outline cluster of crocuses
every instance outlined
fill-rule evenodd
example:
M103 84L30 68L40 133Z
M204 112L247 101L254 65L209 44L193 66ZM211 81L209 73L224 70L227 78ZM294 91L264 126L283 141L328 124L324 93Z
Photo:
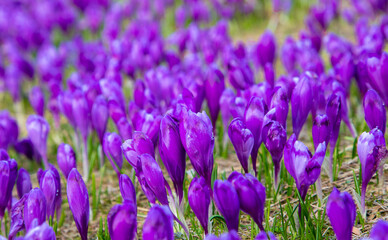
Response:
M26 96L36 115L30 115L26 122L28 137L20 139L17 121L5 110L0 112L0 150L0 205L0 218L7 210L10 221L8 237L12 239L25 229L25 239L55 239L55 232L48 223L59 219L62 207L60 174L49 158L47 146L48 136L58 133L63 125L62 114L74 131L74 149L64 142L57 148L57 165L66 180L68 203L81 238L87 239L89 219L89 195L84 181L89 179L89 141L100 142L99 161L101 168L106 158L117 175L123 202L112 207L107 217L109 234L112 239L134 239L137 234L137 214L136 187L125 173L123 155L130 165L142 190L152 206L142 228L142 239L174 239L174 220L189 239L190 234L183 210L185 179L191 181L187 195L188 203L201 224L207 239L216 239L209 223L212 201L224 219L229 232L222 235L219 239L238 239L240 209L249 215L261 231L255 239L277 239L273 233L266 232L263 223L266 194L257 165L259 149L263 142L272 157L275 191L282 187L280 172L283 158L285 168L293 178L302 200L306 198L310 186L316 183L321 200L321 166L328 160L328 177L333 180L333 157L343 120L354 138L358 135L349 116L349 100L353 78L362 96L366 122L371 131L360 134L357 146L362 178L360 212L366 218L365 202L367 185L378 170L381 180L387 151L385 142L386 114L385 106L388 102L387 74L388 54L383 52L385 42L388 38L388 15L382 16L388 6L386 1L356 0L352 7L343 9L342 16L351 24L355 24L357 44L328 31L329 24L341 14L338 0L324 0L311 7L305 21L306 28L300 31L299 40L288 36L280 49L273 33L267 29L256 44L234 43L229 35L227 19L240 11L244 13L252 11L256 3L249 1L185 1L175 11L177 30L168 37L163 37L160 23L166 9L175 3L169 0L114 2L106 0L42 0L35 4L24 1L2 2L0 9L1 48L0 89L9 92L15 102ZM338 239L350 239L356 215L356 207L350 195L334 189L328 199L326 212ZM225 148L229 137L244 173L234 172L225 180L214 180L213 173L215 138L223 135ZM44 169L37 172L38 188L32 188L30 174L6 153L11 147L28 158L43 163ZM313 155L299 137L310 114L312 118ZM378 222L371 232L370 238L379 239L387 233L387 222ZM291 2L287 0L273 0L274 12L289 11ZM213 9L224 19L204 29L200 24L209 22ZM279 55L286 75L277 76L276 60ZM193 179L187 175L186 160L187 156L195 172ZM82 176L77 169L76 152L82 153ZM326 69L321 53L325 50L329 57L331 65ZM55 127L50 129L46 108L51 112ZM39 84L31 88L25 80L39 79ZM291 108L292 135L288 122L289 104ZM224 133L216 125L220 114ZM19 199L11 195L15 184ZM205 99L210 117L203 111ZM117 134L109 125L110 121L117 128ZM325 160L328 145L331 155ZM173 183L175 194L171 189L168 179ZM370 18L382 19L371 24ZM169 178L162 172L165 167ZM130 84L131 94L126 93ZM128 103L126 95L132 95Z

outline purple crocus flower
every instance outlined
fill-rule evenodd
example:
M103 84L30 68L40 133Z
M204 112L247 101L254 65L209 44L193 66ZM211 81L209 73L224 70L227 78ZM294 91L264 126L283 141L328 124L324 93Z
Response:
M16 181L16 185L19 198L22 198L23 195L27 193L32 189L32 185L29 173L28 172L28 171L23 168L20 168L18 172L17 180Z
M365 120L370 130L374 129L376 126L383 134L385 133L386 125L386 111L384 102L382 100L376 91L372 89L369 89L365 95L363 103L364 110L365 116Z
M372 87L375 90L379 93L379 95L383 100L386 105L388 104L388 84L386 83L387 75L386 68L387 70L388 60L388 54L384 52L383 52L380 58L381 59L379 59L375 57L369 58L367 61L367 68L369 76L369 80Z
M193 178L190 185L188 192L188 198L189 204L194 213L198 219L201 225L205 232L205 236L208 232L208 224L209 212L209 208L211 201L211 190L203 177L199 177L201 178Z
M1 188L0 195L0 219L2 220L5 210L12 195L12 190L15 184L15 183L17 176L17 164L15 160L13 159L9 159L8 155L4 154L1 154L4 156L0 156L0 184Z
M228 181L232 183L237 192L239 198L240 206L241 210L250 215L255 222L259 227L262 232L264 229L263 227L264 211L266 195L265 188L255 177L248 173L244 175L235 171L228 177Z
M157 239L174 240L174 231L173 226L174 222L173 220L173 216L170 210L167 206L162 206L155 204L150 210L144 223L143 227L143 231L142 238L145 240L159 240Z
M277 240L276 236L271 232L266 232L262 231L256 236L255 240Z
M326 114L328 117L330 128L329 133L330 131L330 140L329 138L330 146L330 155L329 172L329 176L331 181L333 181L332 167L333 163L333 156L337 140L338 140L339 133L341 121L341 108L342 106L341 101L341 97L335 94L332 94L328 99L326 109Z
M313 121L312 133L313 143L316 150L319 144L324 142L327 144L329 141L331 131L330 130L330 124L328 116L325 114L321 115L317 115Z
M319 176L320 176L321 166L325 157L326 145L325 143L320 143L314 155L313 156L306 146L301 142L296 140L296 136L294 133L288 140L284 152L284 160L285 166L287 170L294 179L298 190L303 201L305 199L309 186L315 183Z
M221 71L215 68L210 68L207 74L207 77L205 83L205 95L209 109L210 115L212 121L213 129L215 129L215 125L217 120L220 109L220 101L221 95L222 95L225 88L224 77Z
M24 204L24 222L27 232L36 226L36 224L39 225L45 222L46 218L46 200L44 195L41 189L37 188L35 188L30 191L26 200Z
M361 213L364 217L366 215L365 202L365 197L367 186L369 182L378 169L382 168L385 161L384 159L387 155L388 152L386 148L386 145L383 133L377 128L374 129L368 133L366 132L362 133L358 140L357 147L357 153L358 153L361 165L362 178L361 197Z
M262 131L264 115L266 114L266 107L265 103L263 99L258 97L252 97L250 101L245 110L244 117L246 128L250 130L253 135L254 139L254 143L252 148L251 155L253 169L257 175L256 164L258 150L262 142Z
M110 236L112 240L131 240L135 239L136 235L137 226L136 215L136 205L130 202L126 202L123 204L118 204L112 207L112 208L108 214L107 219L108 227Z
M252 133L246 126L243 121L239 118L235 118L230 124L228 130L228 134L236 152L238 158L246 174L247 172L248 174L248 162L254 143L254 137Z
M126 140L122 145L122 153L123 151L125 157L131 166L135 168L137 167L138 159L139 159L141 155L146 153L152 155L150 156L155 157L154 145L148 136L141 132L135 131L133 135L133 138L131 139Z
M11 222L9 234L9 239L13 239L15 237L17 233L25 228L24 219L24 209L26 200L28 199L29 193L25 193L22 198L13 205L12 208L10 216L11 218Z
M25 138L15 143L14 146L15 151L19 153L20 154L22 154L28 158L28 159L37 161L39 164L41 161L41 157L37 150L29 138Z
M310 80L307 75L303 75L299 81L296 85L293 91L291 99L292 115L293 132L297 135L295 136L298 137L301 130L305 122L312 107L312 93L310 85Z
M284 128L279 122L275 121L269 121L263 128L263 141L266 147L270 153L272 158L272 161L274 165L274 173L275 189L277 189L279 185L280 169L280 163L283 156L283 150L286 144L287 138L287 134Z
M47 210L46 212L48 220L51 216L52 220L54 217L54 213L56 212L58 220L60 216L60 211L62 202L61 195L61 185L59 172L57 170L52 164L49 169L44 171L40 168L37 175L40 187L46 199Z
M62 172L66 179L67 179L69 174L72 169L77 167L76 164L76 156L74 151L70 145L68 144L62 143L58 146L57 155L57 161L59 168Z
M104 138L103 143L103 147L105 155L107 156L113 168L116 172L118 177L120 176L120 172L123 164L122 151L121 147L122 143L122 140L118 134L114 132L112 133L106 132Z
M55 240L56 238L55 232L54 232L53 228L49 226L46 222L45 222L40 225L33 228L29 231L27 233L23 239L34 240Z
M73 217L82 240L87 240L87 236L89 219L89 197L87 188L80 174L76 168L73 168L70 172L67 181L67 196L70 209L73 215Z
M227 67L230 84L236 89L240 90L244 90L247 89L254 84L254 76L252 70L249 65L245 61L241 60L236 59L238 58L233 58L228 62Z
M91 111L91 120L93 127L95 130L99 138L101 144L102 144L104 135L106 130L108 119L109 118L108 103L105 99L104 96L100 95L94 101Z
M126 140L132 138L132 128L127 118L126 117L122 117L116 122L116 126L120 136L121 136L122 139Z
M270 63L266 63L264 67L264 77L267 83L273 88L275 84L275 70L272 64Z
M287 127L287 119L289 107L289 102L288 98L287 93L283 87L276 87L274 90L274 95L273 93L269 109L275 109L275 118L283 127L285 130Z
M210 120L204 111L196 114L189 110L190 111L183 111L181 120L179 126L179 131L183 147L184 147L189 157L193 167L200 176L204 177L209 187L211 184L211 178L213 167L214 158L213 160L214 139L211 122Z
M48 123L44 118L37 115L30 115L27 120L26 125L28 133L28 135L34 146L42 157L43 159L44 164L45 168L48 168L47 149L47 139L50 129L50 127Z
M231 183L227 181L217 180L214 183L214 201L217 208L224 218L229 231L235 230L238 231L239 221L239 216L240 206L239 197L237 192Z
M179 123L174 120L171 116L167 114L163 117L160 125L159 140L159 150L161 159L163 163L166 168L169 175L172 180L178 197L180 202L182 201L183 197L183 185L185 173L186 165L186 153L184 148L182 144L179 132Z
M58 96L58 102L59 108L62 113L68 120L70 124L74 127L76 127L76 125L73 112L72 101L72 96L73 94L69 91L62 91Z
M45 101L44 94L42 90L39 86L34 86L29 93L29 99L30 103L34 110L39 116L43 116L44 115L45 105Z
M273 64L275 60L276 56L276 42L275 37L271 31L267 30L262 34L262 35L256 47L255 52L255 57L257 62L260 66L264 68L267 63Z
M123 202L129 202L135 205L136 207L136 193L135 188L130 178L125 174L121 174L119 180L119 186L120 190L123 200Z
M354 202L350 194L346 192L341 192L334 187L334 188L328 199L326 207L326 213L329 218L331 224L334 232L337 238L343 240L351 240L352 236L352 231L356 216L356 207Z
M373 227L370 233L370 235L369 237L374 240L386 240L386 239L388 235L388 222L383 220L379 220Z
M232 230L226 233L224 233L219 237L214 236L216 235L210 234L205 237L205 240L240 240L240 238L238 234L235 230Z

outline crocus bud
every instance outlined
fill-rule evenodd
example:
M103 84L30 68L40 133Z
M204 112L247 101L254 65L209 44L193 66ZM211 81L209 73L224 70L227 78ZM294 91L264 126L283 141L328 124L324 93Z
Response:
M220 109L220 101L221 95L222 95L225 88L224 77L221 71L215 68L211 68L208 72L205 84L205 95L209 109L210 115L212 122L213 128L214 130L215 126L218 116Z
M174 240L173 220L173 216L170 210L167 206L154 205L150 210L144 223L143 227L143 231L142 238L145 240L159 240L157 239Z
M108 103L109 115L115 123L119 121L118 120L122 118L122 117L126 117L125 111L123 107L118 103L116 99L112 98L108 100Z
M295 136L298 137L301 130L305 122L312 107L312 94L310 85L309 81L311 80L305 74L299 81L296 85L293 91L291 99L293 132L297 135Z
M373 227L370 233L370 235L369 237L373 240L386 240L386 239L388 235L388 222L383 220L379 220Z
M276 236L271 232L266 232L262 231L256 236L255 240L277 240Z
M160 125L159 142L159 150L161 159L163 163L166 168L169 175L172 180L178 197L180 202L182 201L183 197L183 185L185 173L186 163L186 153L184 148L181 142L178 123L169 115L165 115L162 120Z
M85 96L83 92L79 90L78 90L73 93L72 106L73 115L77 128L81 134L82 137L85 145L89 132L90 125L89 114L89 109Z
M193 178L190 185L188 192L188 198L189 204L194 213L198 219L200 223L206 234L208 233L208 226L209 208L211 201L211 190L203 177L198 178Z
M119 119L116 124L117 129L122 139L126 140L132 138L132 128L129 122L126 117L123 117Z
M385 133L386 125L386 111L384 102L382 100L376 91L372 89L371 89L369 90L368 90L364 98L363 104L365 116L365 120L370 130L374 129L376 126L383 134Z
M274 166L274 180L276 190L279 185L280 162L281 162L283 155L283 150L287 140L287 134L284 128L279 122L275 121L269 121L263 128L263 141L266 147L271 155Z
M326 114L322 114L324 115L317 115L313 121L312 133L313 143L316 150L319 144L324 142L328 144L330 136L331 131L330 130L330 123L328 118Z
M369 82L373 89L377 91L385 103L386 104L388 104L388 93L386 81L386 74L385 69L387 68L388 60L388 55L386 52L382 53L380 59L375 57L369 58L367 61L367 69L369 76L370 81Z
M68 144L62 143L58 146L57 155L57 162L59 167L66 179L67 179L69 174L72 169L77 167L76 164L76 156L74 151L70 145Z
M120 176L120 172L123 164L122 151L121 149L122 141L119 135L115 132L111 133L107 132L104 137L103 146L104 152L105 154L108 158L113 168L116 172L118 177Z
M4 159L7 157L4 153L1 160L0 158L0 189L1 187L0 196L0 219L2 219L4 215L5 210L12 195L12 190L14 186L17 176L17 164L15 160L11 159Z
M31 105L34 110L39 116L44 116L45 102L44 94L42 90L39 86L34 86L29 93L29 100Z
M233 58L228 62L227 67L229 77L229 81L232 86L236 89L240 90L244 90L247 89L254 84L254 80L253 73L249 65L249 64L242 60L239 60L235 58Z
M252 133L246 126L243 121L239 118L235 118L230 124L228 130L228 134L231 141L233 145L239 160L246 174L247 172L248 174L248 164L249 156L251 153L254 143L254 138Z
M61 188L60 177L59 173L56 168L52 165L50 165L50 169L44 171L40 169L37 174L40 187L46 199L47 210L46 213L48 218L54 218L54 213L57 212L58 219L59 219L61 204L62 204L61 193Z
M123 174L121 174L119 180L119 186L122 197L124 202L129 202L135 205L136 207L136 193L135 188L131 180L127 175Z
M245 110L244 116L245 126L252 132L254 139L253 149L252 147L251 156L253 169L256 174L256 162L257 158L258 150L262 142L262 135L263 119L266 112L266 107L265 103L263 99L258 97L252 97L249 102Z
M46 200L44 195L41 189L37 188L35 188L30 191L27 199L24 205L24 222L27 232L36 226L35 224L39 225L46 221ZM38 222L34 223L34 220Z
M274 91L269 109L271 109L275 108L275 119L282 125L284 129L286 129L287 123L287 119L289 106L289 102L287 94L283 87L276 87Z
M214 183L214 201L217 208L224 218L229 231L235 230L238 231L239 222L239 218L240 204L238 195L235 189L231 183L227 181L216 180Z
M121 205L119 204L115 205L110 211L107 217L107 221L108 225L109 233L112 240L131 240L135 239L136 235L137 226L136 217L136 206L131 203L126 202Z
M0 111L0 148L4 149L8 149L9 146L11 146L16 143L19 133L18 125L15 119L11 117L11 116L7 110L2 110L4 111Z
M59 108L62 113L68 120L70 124L74 127L76 127L76 125L73 113L72 102L72 93L69 91L62 91L58 96L58 102Z
M89 219L89 197L88 193L87 188L80 174L76 168L73 168L70 172L68 177L67 184L67 196L70 209L73 215L73 217L82 240L87 240L88 225Z
M126 140L122 145L122 153L123 151L125 157L131 166L135 168L137 167L138 159L142 154L147 153L151 155L153 157L155 157L154 146L152 142L148 136L141 132L137 131L135 131L133 135L133 138L131 139Z
M34 146L38 151L41 156L42 156L45 167L46 168L48 168L47 149L47 139L50 129L50 127L48 123L44 118L37 115L30 115L27 120L26 125L28 133L28 135Z
M337 239L346 240L351 240L352 236L352 231L356 216L356 207L354 202L350 194L346 192L341 192L334 187L334 188L328 199L326 207L326 213L329 219Z
M357 147L357 152L360 160L361 166L362 177L361 198L361 213L364 217L366 213L365 204L365 197L367 186L369 182L378 169L379 169L383 166L388 152L386 148L386 145L383 133L377 128L375 128L368 133L366 132L362 133L358 140Z
M17 153L22 154L28 158L28 159L37 161L39 164L41 161L41 157L37 150L29 138L25 138L15 143L14 148Z
M44 223L38 226L33 228L29 231L27 233L24 238L24 239L33 240L55 240L56 238L55 232L54 232L53 228L49 226L45 221Z
M228 177L228 181L232 183L237 192L239 198L240 206L241 210L250 215L259 227L262 232L264 229L263 227L264 211L266 195L265 188L255 177L248 173L244 175L240 173L236 172L232 172L232 174Z
M330 180L333 181L332 168L333 155L338 137L339 135L340 126L341 122L341 99L338 95L334 94L332 94L328 99L326 109L326 114L328 117L329 122L330 126L330 140L329 138L330 145L330 154L329 173Z
M287 170L294 179L298 190L303 201L305 199L309 186L315 183L319 176L320 176L321 166L324 160L326 149L326 143L321 143L319 144L315 153L313 156L306 146L301 142L296 140L296 136L294 133L289 139L284 150L284 163Z
M100 140L100 143L102 143L104 134L105 134L106 129L109 116L108 105L107 101L105 100L104 96L100 95L94 101L91 111L91 119L92 125L96 132Z
M256 50L255 54L256 54L257 63L261 65L260 66L264 68L266 63L268 63L273 64L276 56L276 41L274 36L273 33L268 30L266 30L262 35L257 45L255 50Z
M270 63L266 63L264 67L264 76L267 83L273 88L275 84L275 71L273 65Z
M211 122L205 112L195 114L189 110L182 113L182 117L179 126L180 137L183 145L189 157L193 167L200 176L204 177L209 187L211 184L211 178L213 167L214 158L213 160L214 139Z
M23 168L20 168L18 174L16 184L18 194L19 198L22 198L23 195L27 193L32 189L32 185L29 173L28 172L28 171Z

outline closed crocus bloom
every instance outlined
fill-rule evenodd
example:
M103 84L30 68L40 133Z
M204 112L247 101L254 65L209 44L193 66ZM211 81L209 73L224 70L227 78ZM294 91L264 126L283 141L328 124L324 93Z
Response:
M287 93L283 87L278 87L274 89L274 93L272 97L269 109L271 109L275 108L275 119L282 125L284 129L286 129L287 123L287 119L289 107L289 102L288 98Z
M132 167L136 168L137 166L138 159L141 155L146 153L152 155L150 156L155 157L154 145L153 144L149 137L143 133L138 131L135 131L132 139L129 139L124 142L121 147L125 157L129 163Z
M184 148L181 142L178 123L170 115L166 114L163 118L160 125L159 142L159 150L161 159L163 163L166 168L168 173L174 184L175 189L181 203L183 197L183 185L185 173L186 163L186 153Z
M47 139L50 129L48 122L42 117L41 117L37 115L30 115L27 120L26 124L28 135L34 146L38 151L41 156L42 156L45 167L46 168L48 168L47 149Z
M251 153L254 143L254 138L252 133L246 126L243 121L239 118L235 118L230 124L228 130L228 134L231 141L233 145L239 160L246 174L247 172L248 174L248 164L249 156Z
M24 205L24 222L27 232L34 227L35 224L39 225L46 221L46 200L44 195L41 189L37 188L35 188L30 191L27 199ZM34 220L37 221L34 225Z
M377 128L375 128L368 133L366 132L362 133L358 140L357 147L357 152L360 160L361 166L362 176L361 199L361 212L364 217L366 213L365 204L365 197L367 186L369 182L378 169L382 167L384 164L387 153L386 145L383 133Z
M226 88L223 92L220 98L220 104L221 118L223 123L224 129L227 129L229 124L230 119L232 116L230 109L230 102L236 97L235 94L232 89L228 88Z
M82 137L84 142L86 143L89 132L90 125L89 114L89 108L86 100L85 95L82 91L78 90L73 93L72 105L73 115L77 128L81 134Z
M277 240L276 236L273 233L269 232L265 232L264 231L260 232L256 237L255 240Z
M103 146L104 151L109 160L110 161L113 168L116 172L118 177L119 177L123 162L121 144L122 146L122 140L118 134L114 132L112 133L107 132L104 137Z
M322 114L324 115L317 115L313 121L312 134L313 141L315 149L317 148L319 144L324 142L327 144L329 141L331 131L330 130L330 124L329 119L326 114Z
M273 64L275 60L276 54L276 41L274 36L272 32L268 30L266 30L262 35L256 47L255 57L257 62L260 66L264 68L266 63L268 63Z
M253 135L254 139L254 143L252 148L251 155L253 170L257 173L256 166L256 162L257 158L258 150L262 142L262 135L263 119L266 112L266 107L265 103L263 99L259 97L252 97L250 101L245 110L244 116L244 120L246 127L250 130Z
M155 146L157 143L159 130L160 128L160 124L162 117L163 116L151 114L146 113L144 117L144 120L140 129L139 130L145 133L152 141Z
M69 91L62 91L58 96L58 102L59 108L62 113L68 120L73 127L76 127L76 125L73 113L72 100L72 93Z
M283 150L285 146L287 139L287 134L285 130L281 124L276 121L269 121L263 128L263 141L266 147L271 155L274 166L274 174L275 188L279 187L279 182L280 164L283 154Z
M40 225L31 229L32 230L28 231L24 238L24 239L33 240L55 240L56 238L55 232L54 232L53 228L49 226L46 222L45 222Z
M5 210L12 195L12 190L15 184L15 183L17 176L17 165L16 161L12 159L8 159L8 158L4 153L1 160L0 158L0 189L1 187L0 196L0 219L2 219L4 215Z
M291 99L292 115L292 119L293 131L296 135L297 138L305 122L312 107L312 93L309 81L310 81L309 77L305 74L299 81L296 85L293 91Z
M25 138L15 143L14 148L17 153L22 154L28 158L28 159L37 161L39 164L41 161L41 157L37 150L29 138Z
M275 84L275 71L273 65L270 63L266 63L264 67L264 77L267 83L273 88Z
M28 172L28 171L23 168L20 168L18 172L18 174L16 184L18 194L19 198L22 198L23 195L27 193L32 189L32 185L29 173Z
M42 190L46 200L47 209L46 213L48 219L54 218L54 213L57 212L57 218L59 219L61 204L62 204L61 193L61 189L60 176L58 170L52 165L50 165L50 169L44 171L40 168L37 175L41 190Z
M330 127L330 136L329 140L330 144L330 155L329 172L329 176L332 182L333 178L332 171L332 166L333 156L336 144L339 134L340 127L341 121L341 107L342 109L341 101L341 97L335 94L332 94L328 99L326 109L326 115L328 116Z
M122 139L126 140L132 138L132 128L129 122L126 117L123 117L119 119L116 124L117 129Z
M182 113L182 117L179 126L179 131L181 140L184 147L189 157L193 167L200 176L204 177L206 181L209 186L211 185L211 178L213 167L214 158L213 160L214 139L211 122L205 112L195 114L189 110Z
M87 238L88 227L89 217L89 197L87 189L82 177L76 168L73 168L70 172L68 177L67 184L67 196L70 209L73 215L73 217L82 240L86 240Z
M193 178L190 185L188 192L188 198L189 204L194 213L198 219L200 223L206 234L208 233L208 226L209 208L211 201L211 190L203 177L199 177L201 178Z
M217 180L214 183L214 201L217 208L224 218L229 231L235 230L238 231L239 221L239 217L240 205L239 198L237 192L231 183L227 181Z
M244 175L238 172L234 172L228 177L228 181L232 183L237 192L239 198L240 206L241 210L250 215L259 227L262 232L264 230L263 225L265 201L266 197L265 188L255 177L248 173Z
M101 145L102 143L104 134L105 134L106 129L109 116L108 105L108 103L104 97L105 96L99 95L94 101L91 111L91 119L92 125L96 132L100 140Z
M309 186L315 183L319 176L320 176L321 166L324 160L326 148L326 143L321 143L319 144L316 151L313 156L306 146L301 142L296 140L296 136L294 133L288 140L286 146L284 150L284 160L285 166L287 170L294 179L298 190L303 201L305 199Z
M123 200L123 202L129 202L135 205L136 207L136 193L135 188L130 178L125 174L121 174L119 180L119 186L120 190Z
M238 60L237 58L233 58L228 62L227 67L230 84L236 89L240 90L244 90L247 89L254 84L254 80L253 73L250 67L247 63L242 60Z
M329 219L336 237L340 240L351 240L352 236L352 231L356 216L356 207L354 202L350 194L346 192L341 192L334 187L334 188L328 199L326 207L326 213Z
M136 217L136 206L131 203L126 202L123 204L118 204L113 207L108 214L107 219L108 227L110 236L112 240L131 240L135 239L136 235L137 224Z
M30 103L34 110L39 116L44 116L45 102L44 94L42 90L39 86L34 86L29 93L29 99Z
M205 95L208 107L209 107L210 117L212 121L213 127L214 129L217 120L220 109L220 101L221 95L222 95L225 88L224 77L221 71L215 68L210 68L206 76L207 78L205 82Z
M58 146L57 155L57 161L59 168L65 177L67 179L70 172L73 168L76 168L76 156L74 151L70 145L68 144L62 143Z
M376 127L381 130L383 134L385 133L386 125L386 111L384 102L382 100L376 91L372 89L368 90L364 98L363 104L366 124L367 123L370 130L374 129Z
M109 115L115 123L119 121L118 120L122 118L122 117L126 117L125 111L123 107L121 106L117 100L118 99L110 98L108 102Z
M145 240L157 240L161 239L168 240L173 240L174 238L173 220L173 216L170 210L167 206L162 206L155 204L150 210L144 223L143 227L143 231L142 238Z
M19 132L18 125L15 119L11 116L7 110L2 110L4 111L0 111L0 148L6 149L10 146L14 145L16 142L18 138Z
M383 220L379 220L373 227L370 233L370 235L369 237L373 240L387 240L388 232L388 222Z
M388 73L386 71L388 64L388 54L385 52L383 52L380 58L380 59L375 57L369 58L367 61L367 68L372 88L376 90L387 106L388 102L388 85L386 81Z

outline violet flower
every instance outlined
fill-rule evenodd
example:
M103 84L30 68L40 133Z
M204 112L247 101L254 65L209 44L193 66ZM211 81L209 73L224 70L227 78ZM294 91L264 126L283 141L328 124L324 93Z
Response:
M298 137L312 107L312 93L309 81L311 81L307 75L303 75L299 81L296 85L293 91L291 99L292 113L292 119L293 131L296 135Z
M103 144L103 149L105 154L108 158L113 168L117 174L118 178L120 175L121 169L123 164L122 149L121 150L122 140L118 134L114 132L112 133L107 132L104 137Z
M236 152L238 158L246 174L247 172L248 174L248 164L249 156L251 153L254 143L254 137L252 133L246 126L243 121L239 118L235 118L230 124L228 130L228 134Z
M45 101L44 94L42 90L39 86L34 86L29 93L29 100L32 107L36 113L37 114L40 116L44 116L45 105Z
M263 68L264 68L267 63L273 64L275 60L276 56L276 41L275 37L271 31L267 30L261 35L261 37L256 47L255 52L255 57L258 64Z
M224 218L229 231L235 230L238 231L239 223L239 216L240 206L239 197L237 192L231 183L228 181L215 180L214 185L214 201L217 208Z
M157 239L174 240L174 232L173 225L174 223L173 216L170 210L167 206L161 206L156 204L152 206L143 225L142 238L145 240L159 240Z
M341 192L334 187L334 188L328 199L326 207L326 213L329 219L337 239L346 240L352 240L352 231L353 227L356 217L356 207L352 198L350 194L346 192Z
M119 180L119 186L120 190L123 200L123 202L128 202L136 206L136 193L135 188L130 178L125 174L121 174Z
M31 160L35 160L37 163L41 163L41 157L39 153L29 138L26 138L19 141L14 144L14 148L17 153L22 154L26 157Z
M264 217L264 211L266 195L265 188L255 177L248 173L244 175L240 173L233 171L228 178L228 181L232 183L238 195L241 209L243 211L252 217L252 218L259 227L261 231L264 231L263 223Z
M3 154L0 159L0 184L1 188L0 195L0 223L2 219L3 219L5 210L12 195L12 190L15 184L15 183L17 176L17 162L13 159L9 159L8 155Z
M287 93L283 87L275 87L274 91L269 108L270 109L275 109L275 119L282 125L284 129L287 129L287 119L289 107L289 102L288 98Z
M33 228L29 231L27 233L23 239L34 240L55 240L56 238L55 232L54 232L53 228L49 226L46 222L45 222L40 225Z
M61 196L61 185L59 172L57 170L52 164L49 169L44 171L41 169L39 169L37 175L40 187L46 199L47 210L46 213L48 219L53 218L56 211L57 218L59 221L62 201Z
M44 164L45 168L48 168L47 149L47 139L50 129L50 127L47 121L42 117L35 115L30 115L27 120L26 124L28 135L34 146L42 157L43 159Z
M116 126L119 134L122 139L125 140L132 138L132 128L129 122L126 117L122 117L116 122Z
M330 124L328 116L325 114L321 115L317 115L313 121L312 133L313 143L316 150L319 144L324 142L328 144L330 136L331 131L330 130Z
M137 167L138 159L139 159L141 155L146 153L149 154L153 157L155 157L154 145L148 136L141 132L135 131L132 139L129 139L124 142L121 147L124 155L126 159L131 166L135 168Z
M380 59L375 57L369 58L367 61L367 68L369 76L370 83L373 89L377 91L379 95L383 100L386 105L388 104L388 84L386 84L387 74L385 70L386 68L387 70L388 58L388 54L384 52L383 52L380 58Z
M211 201L211 190L203 177L197 178L195 176L191 182L188 192L188 201L191 208L198 219L203 229L204 229L205 235L207 235L208 231L209 208Z
M255 240L277 240L276 236L271 232L268 232L262 231L256 236Z
M104 96L100 95L94 101L91 111L91 121L92 125L96 132L98 136L101 146L103 145L103 139L106 129L108 121L109 116L108 103L105 99ZM101 152L100 165L102 166L104 161L103 150Z
M207 106L208 104L211 119L213 128L214 130L216 127L216 123L220 109L220 101L221 95L222 95L225 88L224 77L221 71L215 68L210 68L208 71L205 83L205 97L207 101Z
M216 235L210 234L205 237L205 240L240 240L240 238L238 234L235 230L231 230L231 231L224 233L219 237L214 236Z
M204 177L209 187L211 184L211 178L213 167L214 158L213 160L214 139L211 122L205 112L195 114L189 110L182 113L182 117L179 126L179 131L182 144L186 151L189 157L193 167L200 176Z
M109 233L112 240L131 240L135 239L136 235L137 226L136 215L136 204L128 202L123 203L125 204L118 204L112 207L108 214L107 219Z
M35 224L40 225L41 224L46 221L46 200L44 195L41 189L37 188L35 188L30 191L28 196L24 204L24 222L27 232L33 228ZM34 223L34 221L38 222Z
M25 168L20 168L18 172L16 183L16 186L19 198L22 198L23 195L27 193L32 189L32 185L30 177L30 175L27 170L23 169Z
M364 110L365 116L365 120L368 125L369 129L371 130L377 127L383 134L385 133L386 125L386 111L384 102L382 100L376 91L372 89L369 89L365 95L363 103Z
M186 163L186 153L184 148L182 144L179 132L179 122L176 122L171 116L167 114L162 118L160 126L159 139L159 150L161 159L175 187L176 193L179 198L179 202L181 202L183 198L183 184L185 175Z
M386 145L383 133L377 128L375 128L368 133L366 132L362 133L358 140L357 147L357 153L358 153L361 165L362 180L361 195L361 215L366 216L365 202L365 198L367 186L369 182L378 169L382 168L385 162L385 158L388 152L386 148Z
M388 235L388 222L383 220L379 220L373 227L370 233L370 235L369 237L373 240L385 240Z
M68 144L62 143L58 146L57 155L57 160L58 166L61 171L67 180L69 174L72 169L77 167L76 164L76 155L74 151L70 145Z
M76 168L73 168L70 172L67 181L67 196L70 209L73 215L73 217L82 240L87 240L88 227L89 219L89 207L90 209L89 201L89 197L87 188L80 174Z

